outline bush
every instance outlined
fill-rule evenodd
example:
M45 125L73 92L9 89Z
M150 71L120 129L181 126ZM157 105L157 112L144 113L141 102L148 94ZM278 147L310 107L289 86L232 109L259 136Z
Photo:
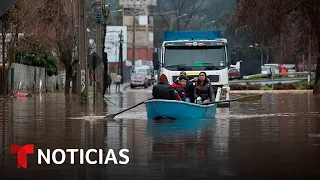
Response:
M261 89L261 85L259 84L247 84L247 85L246 89L249 90L260 90Z
M297 89L313 89L313 84L312 82L309 86L308 82L304 81L303 82L299 82L297 86L298 86Z
M46 74L47 72L48 76L57 75L58 73L58 63L56 59L54 58L52 54L39 54L31 53L27 53L23 55L24 62L23 60L22 64L30 66L42 67L46 69Z
M260 90L261 86L260 84L253 84L247 83L246 85L236 84L231 84L230 87L231 90Z
M274 90L291 90L289 89L293 90L291 89L297 89L297 84L295 83L286 83L288 84L276 83L278 84L274 84Z
M293 90L298 89L300 90L313 89L313 84L309 85L308 84L307 82L298 82L296 83L284 83L286 84L280 83L274 84L273 87L274 90ZM254 84L246 83L246 85L236 84L231 84L230 87L231 90L272 90L272 85L267 84L263 86L262 86L259 84Z

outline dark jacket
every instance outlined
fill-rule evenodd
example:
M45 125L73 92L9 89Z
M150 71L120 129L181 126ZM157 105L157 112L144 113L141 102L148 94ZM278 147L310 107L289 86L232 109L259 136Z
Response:
M193 96L194 90L194 86L192 81L188 80L185 87L184 87L186 95L186 97L190 98L191 102L194 102L194 98ZM178 79L174 82L177 83L178 83Z
M162 82L158 82L157 84L153 86L152 94L154 99L163 99L172 100L176 100L176 98L174 90L171 86L170 84Z
M174 82L172 85L172 87L178 92L178 96L180 96L175 98L178 100L182 99L180 100L185 101L186 99L186 95L185 88L178 83L179 82Z
M209 81L206 85L205 83L203 87L198 87L196 86L194 90L194 96L195 100L199 95L202 99L202 101L207 100L209 97L209 99L211 102L215 100L213 87L212 86L210 82Z

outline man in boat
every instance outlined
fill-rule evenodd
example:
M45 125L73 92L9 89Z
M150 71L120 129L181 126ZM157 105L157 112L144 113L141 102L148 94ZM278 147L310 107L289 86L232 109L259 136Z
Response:
M188 80L185 75L180 75L178 79L178 82L175 81L172 85L173 88L177 91L176 98L177 100L186 101L186 94L185 87Z
M175 90L174 89L169 83L167 78L165 74L162 74L159 79L159 82L155 85L153 86L152 93L154 99L163 99L172 100L176 100Z

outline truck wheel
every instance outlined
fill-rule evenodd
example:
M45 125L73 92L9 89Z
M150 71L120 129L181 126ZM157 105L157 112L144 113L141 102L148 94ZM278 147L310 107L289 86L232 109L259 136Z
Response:
M148 88L148 84L146 84L145 83L144 88Z
M133 85L129 86L132 88L130 89L134 89L134 86Z

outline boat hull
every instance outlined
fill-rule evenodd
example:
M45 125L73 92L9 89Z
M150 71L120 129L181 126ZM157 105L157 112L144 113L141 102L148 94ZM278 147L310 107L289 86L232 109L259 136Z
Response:
M172 119L206 119L215 117L216 110L217 106L216 104L204 105L199 105L197 104L180 101L170 100L165 100L156 99L152 100L149 100L145 102L148 120L149 119L165 118Z

